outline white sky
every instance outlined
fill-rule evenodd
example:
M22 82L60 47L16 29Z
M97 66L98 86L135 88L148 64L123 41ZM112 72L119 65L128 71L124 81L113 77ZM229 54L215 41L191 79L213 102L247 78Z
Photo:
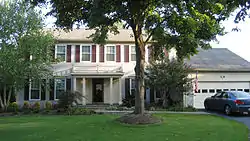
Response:
M212 42L211 44L213 48L227 48L233 52L240 56L248 61L250 61L250 19L248 19L244 22L238 23L240 24L235 24L234 22L235 12L230 18L222 23L222 24L225 28L228 33L229 31L229 33L223 36L218 37L219 43ZM46 27L50 27L54 26L55 18L53 17L46 17L45 21ZM44 13L48 12L50 8L48 7L46 8L42 8L42 13ZM236 27L236 26L242 30L238 32L235 31L232 31L232 28ZM249 37L249 41L248 39Z

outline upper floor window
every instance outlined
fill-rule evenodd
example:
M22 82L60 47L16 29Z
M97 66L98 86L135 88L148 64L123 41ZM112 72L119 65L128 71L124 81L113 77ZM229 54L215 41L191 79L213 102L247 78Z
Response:
M65 91L66 87L66 80L64 79L55 79L55 83L56 87L55 85L56 90L54 91L56 91L55 94L55 99L59 99L60 95Z
M33 100L39 100L40 98L40 86L38 82L39 81L32 81L31 84L31 88L30 99Z
M115 50L115 46L106 46L106 61L115 61L115 57L116 51Z
M82 56L81 60L84 61L91 61L91 47L86 45L83 45L82 48Z
M136 47L135 46L131 46L131 61L136 61Z
M62 61L66 61L66 46L62 45L57 45L56 50L56 58L61 60Z

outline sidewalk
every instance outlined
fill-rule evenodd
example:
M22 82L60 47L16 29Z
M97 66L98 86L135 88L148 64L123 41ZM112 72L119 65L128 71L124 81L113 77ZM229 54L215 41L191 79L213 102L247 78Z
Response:
M145 111L146 113L159 114L169 113L174 114L197 114L208 115L212 113L203 112L201 111L193 112L182 112L166 111ZM125 111L107 110L94 110L98 113L111 114L122 114L131 113L134 111L127 111L123 110Z

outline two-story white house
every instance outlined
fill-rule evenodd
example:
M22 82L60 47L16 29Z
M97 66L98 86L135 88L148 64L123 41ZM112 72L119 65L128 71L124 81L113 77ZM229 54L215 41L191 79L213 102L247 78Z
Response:
M129 94L135 87L134 74L134 70L136 58L134 39L132 35L132 30L120 30L120 33L116 35L109 34L107 44L103 45L95 44L89 36L94 33L94 30L76 29L70 32L67 32L49 29L53 34L57 42L54 49L54 58L60 58L61 62L53 65L53 74L55 79L45 80L43 82L39 83L33 82L25 86L24 90L20 91L17 97L17 103L22 106L24 101L34 102L37 101L57 101L61 91L69 90L81 92L85 98L80 102L84 105L89 104L121 104L124 97ZM146 47L146 62L148 63L150 56L150 48ZM175 57L175 51L173 50L168 52L170 58ZM147 89L145 98L148 102L150 98L149 91ZM42 83L46 83L50 87L45 87Z

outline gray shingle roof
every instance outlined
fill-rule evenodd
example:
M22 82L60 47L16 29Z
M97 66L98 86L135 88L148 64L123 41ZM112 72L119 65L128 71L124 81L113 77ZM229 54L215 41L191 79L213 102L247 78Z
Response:
M226 48L213 48L207 50L199 49L199 53L198 54L191 57L190 60L186 59L185 61L186 63L191 65L191 67L200 70L214 70L237 71L250 71L250 62L247 61L231 51Z

